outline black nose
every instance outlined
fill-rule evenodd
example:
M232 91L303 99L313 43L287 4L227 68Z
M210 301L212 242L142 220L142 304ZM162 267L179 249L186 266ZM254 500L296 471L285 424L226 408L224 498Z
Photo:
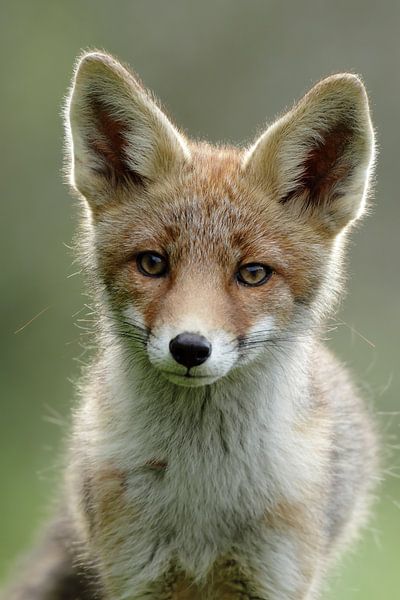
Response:
M177 362L188 368L194 367L200 365L205 362L211 353L211 343L203 336L192 333L185 332L178 335L170 341L169 347L172 355Z

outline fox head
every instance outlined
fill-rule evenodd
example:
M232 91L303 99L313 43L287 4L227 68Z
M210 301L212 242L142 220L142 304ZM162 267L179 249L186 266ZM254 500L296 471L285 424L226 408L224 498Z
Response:
M66 123L71 185L86 200L86 240L104 317L137 355L175 384L193 386L209 384L247 363L268 357L269 351L286 340L309 335L330 308L339 285L341 250L346 230L363 213L373 158L373 134L365 89L359 78L351 74L336 74L318 83L290 111L272 124L250 148L215 147L187 140L171 123L134 75L109 55L92 51L79 59L67 105Z

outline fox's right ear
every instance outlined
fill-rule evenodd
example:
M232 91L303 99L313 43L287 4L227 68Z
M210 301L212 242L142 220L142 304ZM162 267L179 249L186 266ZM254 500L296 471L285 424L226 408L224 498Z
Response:
M189 149L184 139L133 75L111 56L97 52L83 54L78 61L66 107L66 129L70 182L74 188L82 194L93 208L98 207L112 197L117 186L144 186L162 176L189 157Z

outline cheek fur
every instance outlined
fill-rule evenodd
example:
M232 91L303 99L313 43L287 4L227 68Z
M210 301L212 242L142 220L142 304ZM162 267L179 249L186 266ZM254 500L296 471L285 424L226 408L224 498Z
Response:
M283 277L274 273L269 281L265 284L258 287L248 287L240 285L236 285L233 294L235 300L234 305L238 312L242 317L239 322L241 326L238 332L239 337L244 337L256 327L258 322L272 317L277 325L282 326L286 325L289 321L294 311L294 298L289 286Z
M123 266L115 275L110 286L111 295L114 303L120 310L131 306L134 313L140 315L141 325L151 331L154 327L161 309L164 300L168 295L171 284L170 278L166 277L155 278L147 277L138 272L135 261L133 261Z

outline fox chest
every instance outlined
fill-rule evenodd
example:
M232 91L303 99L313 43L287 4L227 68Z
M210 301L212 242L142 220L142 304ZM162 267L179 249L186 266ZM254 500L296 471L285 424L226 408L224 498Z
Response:
M229 553L233 545L247 536L249 530L257 530L256 522L262 520L268 501L265 483L266 469L262 475L257 461L251 465L245 463L243 457L224 447L217 449L199 447L164 458L160 455L147 460L130 469L116 461L103 466L92 479L86 509L89 519L92 539L110 556L116 553L122 555L114 561L129 560L131 570L136 563L143 576L146 571L153 576L158 570L161 574L172 559L188 572L198 574L205 573L218 558Z
M177 534L181 528L198 536L200 531L210 530L222 536L242 526L253 515L264 508L267 500L265 492L265 471L263 482L256 470L228 456L225 460L214 460L208 456L197 457L188 455L184 461L173 462L162 458L150 458L142 464L131 469L127 469L115 462L106 464L97 470L91 481L90 499L94 509L105 524L112 521L122 511L125 519L146 524L157 523L160 528L168 527Z

